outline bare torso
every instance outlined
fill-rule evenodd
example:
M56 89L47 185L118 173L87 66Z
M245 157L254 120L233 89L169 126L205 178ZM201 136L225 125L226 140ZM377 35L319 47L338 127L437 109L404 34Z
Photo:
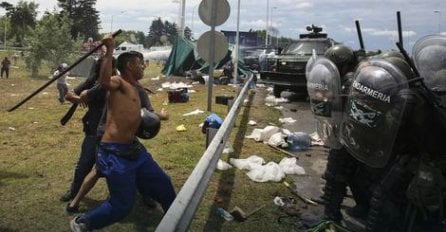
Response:
M139 127L141 119L140 113L141 103L137 88L118 76L114 76L111 78L121 78L121 85L118 89L109 91L107 106L107 116L105 132L102 138L102 142L128 143L132 142Z

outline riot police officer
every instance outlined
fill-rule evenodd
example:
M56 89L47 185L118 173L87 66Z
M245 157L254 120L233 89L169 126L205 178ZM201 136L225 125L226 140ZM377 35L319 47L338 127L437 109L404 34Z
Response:
M413 230L429 231L445 229L444 205L446 186L445 175L446 159L444 142L440 139L446 132L444 108L444 100L442 105L442 91L446 90L446 74L443 70L446 66L444 59L446 52L446 39L435 36L424 38L415 45L413 57L425 84L416 83L409 86L409 82L413 81L414 74L408 64L397 55L385 55L372 59L360 65L356 71L352 90L349 96L347 111L341 126L341 139L353 156L363 163L368 177L373 180L369 182L372 193L366 227L366 231L408 231Z
M343 218L340 209L341 205L346 194L346 189L348 185L357 204L352 212L356 216L364 216L367 211L368 203L366 196L356 187L356 183L353 178L357 168L357 161L351 156L340 142L339 133L340 125L345 105L345 96L347 96L350 88L352 73L358 61L352 49L343 45L335 45L326 51L324 57L312 58L307 65L307 88L310 98L311 109L316 119L316 130L318 134L324 142L329 148L328 160L324 178L326 181L322 198L325 205L324 213L326 218L335 221L339 221Z

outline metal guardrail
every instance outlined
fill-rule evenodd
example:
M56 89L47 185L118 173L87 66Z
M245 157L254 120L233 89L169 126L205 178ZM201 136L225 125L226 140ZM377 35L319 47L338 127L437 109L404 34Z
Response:
M251 76L246 82L232 106L222 125L216 134L201 158L198 162L195 168L181 189L176 198L162 219L156 230L158 232L171 232L175 231L181 232L187 230L207 188L210 179L216 167L227 140L231 132L239 111L244 100L246 98L249 85L253 77Z

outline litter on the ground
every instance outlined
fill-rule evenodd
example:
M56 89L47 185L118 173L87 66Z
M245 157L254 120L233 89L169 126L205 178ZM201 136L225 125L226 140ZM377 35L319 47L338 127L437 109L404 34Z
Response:
M168 82L164 82L166 83L162 83L162 88L172 89L187 88L191 88L194 86L186 84L183 82L173 82L175 83Z
M284 206L285 204L281 197L277 196L273 199L274 204L278 206Z
M268 139L267 144L273 146L281 146L282 144L286 144L285 137L285 135L280 132L278 132L274 134Z
M319 146L323 146L324 144L324 143L320 138L318 133L316 132L314 132L310 134L311 140L311 145L314 146L312 145Z
M226 143L225 147L222 152L224 154L230 154L234 152L234 150L232 146L233 145L227 144Z
M306 173L303 167L297 165L297 160L294 156L293 158L284 157L279 163L279 165L286 175L305 175Z
M289 100L284 98L276 98L276 97L272 95L268 95L265 99L265 105L272 107L270 106L276 106L280 103L287 102L289 102Z
M229 163L233 165L235 167L241 170L250 170L258 166L260 166L265 162L263 158L255 155L253 155L245 159L240 159L230 158Z
M255 121L251 120L248 122L248 125L253 126L257 125L257 123Z
M196 115L204 113L205 112L199 109L197 109L193 111L188 113L183 114L183 116L189 116Z
M219 158L217 165L217 169L222 171L227 170L231 168L233 168L231 167L233 166L228 163L220 159Z
M246 174L250 179L256 182L269 182L267 181L280 182L285 176L285 174L277 163L271 162L270 162L263 166L258 166L253 169L247 173Z
M303 132L295 132L287 136L287 142L289 146L289 148L293 151L303 151L308 149L311 145L311 140L310 136L307 133Z
M176 130L178 132L182 132L187 131L187 130L184 124L182 124L178 126L177 125Z
M250 138L255 140L259 142L266 141L268 141L271 136L276 133L280 131L280 128L279 128L275 126L268 126L263 129L254 129L251 135L246 136L246 138Z
M287 124L292 124L296 122L296 120L290 117L286 117L288 118L279 118L279 122Z

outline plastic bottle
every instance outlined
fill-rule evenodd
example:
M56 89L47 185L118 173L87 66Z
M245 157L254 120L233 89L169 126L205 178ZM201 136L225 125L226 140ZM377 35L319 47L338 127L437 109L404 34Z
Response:
M290 150L295 151L302 151L306 150L310 147L311 143L311 138L307 133L301 132L294 132L294 133L289 135L287 139L287 142L289 145Z
M226 221L230 221L234 220L234 218L229 212L224 209L220 207L216 209L216 215L220 217L225 219Z

